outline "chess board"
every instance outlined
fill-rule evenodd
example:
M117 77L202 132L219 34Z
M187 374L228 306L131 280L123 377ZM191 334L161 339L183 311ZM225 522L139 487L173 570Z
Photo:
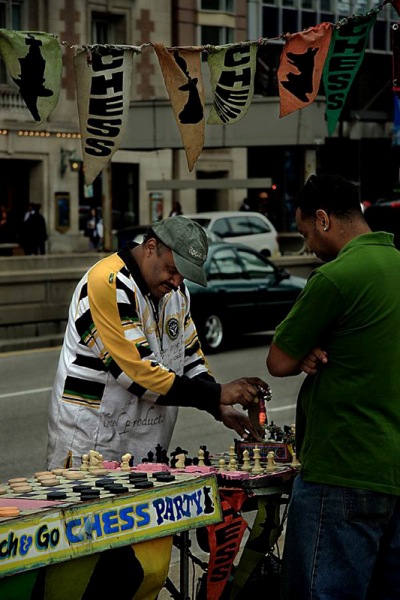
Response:
M103 498L109 498L127 493L134 493L139 490L148 489L171 485L172 483L183 482L193 477L191 473L181 472L174 474L169 471L156 471L152 472L140 471L123 472L119 470L113 470L101 475L92 475L84 471L73 470L77 474L75 479L68 479L62 474L56 476L57 483L51 484L42 483L37 477L26 478L26 488L31 487L30 491L20 491L9 484L1 484L0 489L0 506L5 504L4 500L7 500L7 506L18 500L37 500L46 508L55 504L83 502Z
M12 486L12 480L0 486L0 516L5 509L15 508L19 514L0 517L0 546L3 550L0 563L0 577L28 569L101 551L105 549L146 541L183 531L212 524L223 520L217 482L215 474L165 471L154 470L149 471L130 471L111 470L98 476L85 472L76 472L76 478L69 480L70 471L65 471L57 475L57 485L44 484L36 476L19 483L29 485L29 492Z

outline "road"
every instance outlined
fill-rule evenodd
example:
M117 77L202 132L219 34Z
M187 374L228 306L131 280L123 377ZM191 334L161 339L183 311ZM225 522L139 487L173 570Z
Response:
M49 348L4 354L0 354L0 402L1 410L0 431L1 449L0 472L0 483L12 477L23 476L30 477L35 471L46 469L47 421L47 411L60 348ZM281 379L270 376L265 365L265 359L270 338L262 335L252 335L244 338L239 347L208 357L210 366L217 380L225 383L241 376L258 376L267 381L272 389L273 397L267 408L269 419L274 421L277 425L291 425L294 421L296 395L302 380L302 376ZM210 453L226 452L237 434L215 421L209 414L193 409L181 409L169 451L173 451L177 445L188 451L188 456L196 456L200 445L206 445Z

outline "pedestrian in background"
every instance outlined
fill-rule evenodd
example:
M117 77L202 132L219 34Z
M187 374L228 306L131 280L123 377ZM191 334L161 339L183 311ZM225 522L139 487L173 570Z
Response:
M90 211L90 215L86 223L84 234L89 240L89 250L101 250L103 241L103 221L98 215L96 208L92 208Z
M169 214L169 217L176 216L184 214L183 213L181 205L178 201L174 200L172 204L172 208Z
M42 255L46 254L46 249L45 244L48 238L46 222L42 214L40 213L41 205L36 203L29 203L28 208L25 214L20 233L20 243L26 255Z
M282 596L283 600L307 600L311 598L388 600L400 597L400 471L396 459L400 454L400 334L400 253L394 246L392 233L371 231L361 211L357 188L345 179L331 175L312 175L295 199L296 223L310 250L325 262L313 272L290 313L277 328L267 358L267 366L271 375L279 377L293 376L301 372L308 374L298 395L296 423L296 451L301 463L300 474L295 478L289 509L283 557Z

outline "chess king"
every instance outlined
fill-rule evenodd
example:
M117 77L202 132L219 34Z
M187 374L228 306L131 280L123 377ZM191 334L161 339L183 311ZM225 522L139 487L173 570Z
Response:
M257 400L260 388L267 389L267 383L257 377L241 378L225 384L217 383L209 370L190 312L190 297L184 278L205 286L207 282L203 266L207 256L208 246L206 234L198 224L182 216L175 216L153 224L141 244L129 243L120 251L97 262L78 283L71 302L67 327L56 374L49 411L48 428L48 468L63 466L70 455L70 466L80 466L82 455L93 449L103 455L106 460L119 460L123 454L130 453L136 462L159 444L168 449L180 406L195 407L208 413L241 436L251 435L255 440L261 440L257 429L242 410L236 410L233 405L239 404L246 408Z

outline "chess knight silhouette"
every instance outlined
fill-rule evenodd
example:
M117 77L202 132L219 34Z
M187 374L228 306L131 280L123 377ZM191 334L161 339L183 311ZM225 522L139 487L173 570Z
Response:
M187 83L177 88L181 91L188 91L189 93L187 102L183 109L179 114L179 119L182 124L194 124L198 123L203 119L204 113L198 90L197 88L198 78L192 78L187 68L187 64L184 58L180 56L178 51L174 51L174 57L175 61L187 78Z
M21 72L18 78L12 78L16 85L20 88L20 92L29 110L36 121L41 121L37 106L38 97L49 97L53 95L53 91L44 87L45 80L43 77L46 63L38 47L42 46L42 42L34 37L32 34L27 34L25 42L29 47L29 53L24 57L18 59L21 66Z

